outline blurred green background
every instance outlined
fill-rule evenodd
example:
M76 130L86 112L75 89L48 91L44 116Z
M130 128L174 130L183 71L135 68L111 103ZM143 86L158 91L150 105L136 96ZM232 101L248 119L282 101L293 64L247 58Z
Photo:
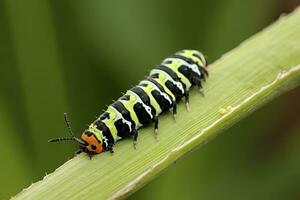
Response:
M226 0L198 1L194 0L178 1L143 1L139 0L121 1L104 1L54 0L50 1L30 0L0 0L0 160L0 199L7 199L52 171L74 155L77 146L70 144L47 144L47 138L68 135L63 119L63 112L68 113L75 131L79 136L81 131L101 113L103 108L146 75L152 67L169 54L184 48L191 48L203 51L208 57L210 63L238 44L274 21L284 12L288 13L300 4L299 0ZM300 88L299 87L262 108L203 147L180 160L164 174L130 197L130 199L287 199L293 200L300 199L300 104Z

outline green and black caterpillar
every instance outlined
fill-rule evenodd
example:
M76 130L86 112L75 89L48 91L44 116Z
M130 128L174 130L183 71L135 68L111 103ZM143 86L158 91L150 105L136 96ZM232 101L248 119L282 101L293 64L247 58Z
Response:
M104 113L98 118L85 130L80 138L75 137L71 129L70 124L65 113L65 120L69 129L71 136L62 138L54 138L49 140L49 142L54 142L68 140L74 141L78 143L80 148L78 153L85 152L90 156L107 151L113 152L113 146L117 140L125 138L133 138L135 145L138 137L138 129L146 124L153 123L156 134L158 130L158 114L171 110L175 118L176 112L177 102L184 97L187 108L189 108L189 90L192 86L196 85L201 92L202 88L201 81L205 79L208 75L206 68L206 62L205 58L201 52L194 50L182 50L172 55L164 60L150 72L150 75L136 86L130 89L120 98L108 107Z

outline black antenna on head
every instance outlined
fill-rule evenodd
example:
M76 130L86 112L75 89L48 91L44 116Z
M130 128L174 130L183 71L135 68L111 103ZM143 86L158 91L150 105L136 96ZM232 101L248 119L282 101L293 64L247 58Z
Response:
M86 146L86 142L81 139L74 136L71 126L71 124L68 118L67 113L64 113L64 119L68 129L70 136L70 137L54 138L48 140L48 142L58 142L65 141L69 140L77 142L81 145L84 146Z
M72 138L73 136L74 138L73 130L72 132L71 124L68 118L67 113L64 113L64 119L67 126L69 132Z
M52 138L47 141L50 142L57 142L69 140L73 140L74 142L74 137L65 137L63 138Z

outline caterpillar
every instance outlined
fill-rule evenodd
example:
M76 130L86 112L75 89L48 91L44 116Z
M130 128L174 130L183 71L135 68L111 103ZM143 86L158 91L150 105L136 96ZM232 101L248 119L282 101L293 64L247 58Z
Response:
M74 141L79 144L79 149L77 153L85 152L91 157L94 155L107 151L114 152L113 147L117 140L127 138L133 138L133 143L135 148L138 137L138 129L143 126L150 123L154 123L154 130L156 137L158 130L158 115L169 110L173 112L174 119L176 117L177 109L177 102L184 97L187 110L189 107L189 89L195 85L202 91L202 79L204 82L208 74L206 67L207 65L206 60L202 53L196 50L183 50L177 52L164 60L151 71L149 76L145 80L141 81L138 85L130 89L120 98L112 104L108 106L106 110L83 132L81 138L75 137L73 133L66 113L64 116L70 135L69 137L57 138L50 139L49 142L70 141Z

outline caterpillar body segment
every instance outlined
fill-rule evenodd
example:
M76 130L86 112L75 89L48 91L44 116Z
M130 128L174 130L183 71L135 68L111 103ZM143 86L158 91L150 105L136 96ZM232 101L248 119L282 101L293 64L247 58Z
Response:
M107 151L113 152L113 147L117 140L121 138L133 138L135 146L138 136L138 129L146 124L153 123L156 134L158 130L158 116L163 112L172 110L175 118L177 110L177 102L184 97L186 104L188 110L189 106L189 90L195 84L201 91L202 87L201 81L205 79L208 75L206 68L206 60L201 52L194 50L182 50L172 55L164 60L150 72L150 75L136 86L127 91L125 94L107 108L105 112L100 115L83 133L81 138L76 138L71 131L69 123L67 123L72 136L65 140L73 140L78 142L80 148L79 152L86 152L90 156ZM61 141L62 138L54 138L49 141L52 142Z

